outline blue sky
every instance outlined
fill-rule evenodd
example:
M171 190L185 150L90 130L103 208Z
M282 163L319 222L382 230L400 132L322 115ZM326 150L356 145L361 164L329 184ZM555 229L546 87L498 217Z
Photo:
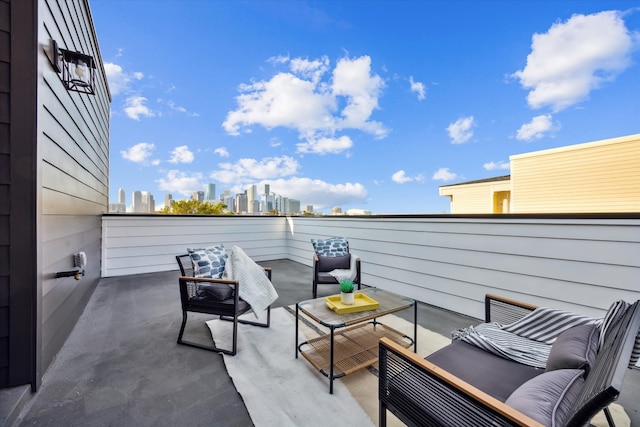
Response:
M640 133L640 1L266 1L184 1L91 0L91 9L112 94L110 150L110 201L116 202L118 189L124 188L129 205L133 190L150 191L160 207L167 192L179 200L213 182L217 191L242 192L249 184L270 184L271 190L328 214L333 206L365 209L377 213L448 213L449 199L438 195L438 186L509 174L509 155Z

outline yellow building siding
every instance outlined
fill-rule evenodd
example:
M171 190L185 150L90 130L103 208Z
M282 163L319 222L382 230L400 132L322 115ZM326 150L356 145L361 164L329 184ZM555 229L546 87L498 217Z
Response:
M597 212L640 212L640 135L630 136L511 156L512 212L522 213Z
M502 193L502 198L506 197L505 192L509 192L510 188L508 180L494 182L486 182L463 185L456 185L440 187L440 196L449 196L451 200L450 207L450 213L455 214L486 213L492 213L496 212L494 205L494 193L498 192ZM504 213L502 203L500 208Z

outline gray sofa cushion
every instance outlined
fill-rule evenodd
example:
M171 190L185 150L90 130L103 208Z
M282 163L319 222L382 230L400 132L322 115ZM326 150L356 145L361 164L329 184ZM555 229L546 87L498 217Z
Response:
M570 414L571 409L577 398L584 381L583 376L584 372L580 369L561 369L544 373L522 384L504 403L525 414L544 425L553 427L558 426L564 426Z
M456 341L451 344L426 357L426 359L470 384L480 389L499 400L503 402L522 384L536 376L542 374L544 370L521 364L514 361L502 358L462 341Z
M336 269L350 269L351 258L351 254L347 254L342 256L329 257L321 256L318 257L319 261L318 260L319 265L318 267L320 272L328 272L332 271Z
M197 287L199 297L207 299L211 299L221 301L231 298L234 294L233 289L229 285L222 283L200 283Z
M594 324L587 324L574 327L560 334L552 346L547 362L546 371L551 371L559 369L584 369L586 374L595 361L599 344L599 326Z

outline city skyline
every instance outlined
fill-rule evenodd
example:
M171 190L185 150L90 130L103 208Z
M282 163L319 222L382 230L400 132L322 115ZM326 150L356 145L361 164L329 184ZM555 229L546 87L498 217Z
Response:
M303 1L189 2L178 8L174 2L91 0L91 8L112 97L110 140L110 200L116 200L118 188L134 185L156 194L172 193L175 197L188 197L210 182L239 194L249 185L270 185L273 191L312 205L321 213L329 213L334 206L365 209L377 213L448 213L448 200L438 195L439 186L509 174L509 156L640 133L639 106L640 8L627 1L443 1L415 2L391 1ZM168 42L162 55L152 48L160 39Z
M126 203L126 190L122 188L117 189L118 201L109 203L109 213L150 213L157 212L175 200L198 200L202 203L207 202L221 202L227 205L227 210L236 213L250 214L267 213L275 209L282 213L302 213L300 201L270 191L268 183L262 188L266 190L258 194L256 185L249 185L243 193L232 193L230 189L223 190L219 195L215 196L215 184L208 183L205 191L194 191L190 197L180 198L174 198L171 193L164 193L164 203L156 206L154 194L144 190L132 190L131 195L131 204ZM244 205L240 207L237 206L239 196L245 196ZM305 205L305 211L313 212L313 205Z

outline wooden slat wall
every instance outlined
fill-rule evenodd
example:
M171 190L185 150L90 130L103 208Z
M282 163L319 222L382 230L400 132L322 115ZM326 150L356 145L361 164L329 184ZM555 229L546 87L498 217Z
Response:
M40 0L38 39L42 50L38 58L41 77L38 83L38 140L40 156L39 170L41 186L39 190L39 208L41 224L39 245L41 257L39 267L39 276L42 280L38 289L40 302L38 313L40 363L44 372L70 333L100 277L101 243L101 215L108 210L109 134L110 96L102 67L102 62L87 0ZM49 47L52 39L62 48L91 55L97 60L96 91L95 96L69 91L65 88L50 62L51 52ZM79 282L72 278L54 278L55 272L73 270L73 253L85 251L89 260L85 275Z
M158 221L153 217L103 216L103 276L108 276L177 269L173 256L192 243L236 242L258 260L285 258L311 266L313 252L310 238L344 236L349 239L351 251L363 259L363 283L394 291L448 309L482 319L484 293L492 292L539 305L558 307L590 315L601 315L614 299L636 300L640 298L640 216L590 218L550 217L529 218L511 215L460 217L451 216L295 217L164 217ZM199 228L206 234L200 238Z

